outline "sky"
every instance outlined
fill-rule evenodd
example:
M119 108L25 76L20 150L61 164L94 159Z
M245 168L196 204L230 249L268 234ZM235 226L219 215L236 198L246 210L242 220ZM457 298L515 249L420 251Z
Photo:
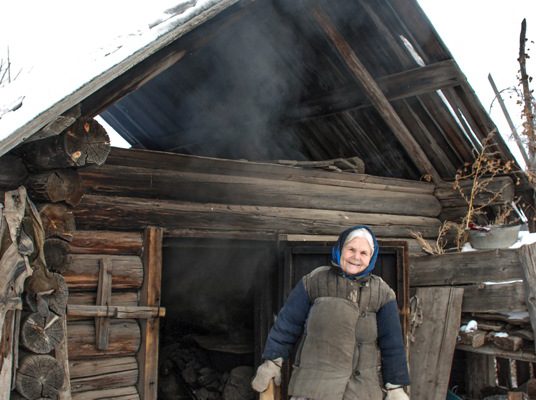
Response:
M60 74L65 84L77 76L76 71L86 68L91 60L99 55L117 51L118 44L129 40L133 41L149 29L147 22L160 18L163 10L175 4L194 0L124 0L81 2L69 0L40 1L36 0L17 0L3 3L0 14L0 59L6 59L8 44L13 74L20 72L20 81L31 87L47 80L48 73ZM486 110L491 112L491 116L503 135L510 136L510 130L496 101L491 108L494 95L488 80L488 74L492 75L499 90L517 86L519 39L522 18L527 18L527 36L529 40L536 40L536 0L417 0L423 9L464 73ZM511 116L517 126L521 123L519 106L506 95ZM527 64L529 75L536 75L536 48ZM127 146L126 142L112 134L112 145ZM68 62L57 61L67 57Z
M517 60L519 53L519 41L522 19L527 18L527 49L532 58L527 60L527 70L530 76L536 76L536 46L529 41L536 41L536 0L451 0L447 1L435 0L417 0L477 94L483 106L490 114L502 135L509 140L511 131L497 101L494 101L495 95L488 80L488 73L492 76L499 91L517 86L519 65ZM511 97L506 90L503 97L507 105L509 113L520 133L521 130L520 106L516 104L516 96ZM514 142L510 145L514 154L521 164L521 158Z

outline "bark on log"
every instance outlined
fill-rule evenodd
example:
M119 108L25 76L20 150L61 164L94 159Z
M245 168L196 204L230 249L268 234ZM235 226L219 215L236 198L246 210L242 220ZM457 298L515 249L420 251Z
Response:
M15 189L24 183L28 175L28 172L21 158L10 154L7 154L0 157L0 188L2 191L6 191Z
M136 256L93 255L73 254L69 256L68 268L63 275L70 289L96 289L98 284L100 265L100 260L104 257L109 257L111 262L112 284L114 289L129 289L140 288L143 282L143 268L141 258Z
M99 231L84 231L78 230L73 233L73 238L69 245L69 253L76 254L103 254L126 255L141 255L143 246L142 235L140 232Z
M76 229L75 219L72 210L63 204L49 204L43 204L38 207L45 234L45 238L58 237L69 242L72 239L73 233Z
M80 321L68 323L68 352L70 360L85 359L101 356L111 357L112 356L129 356L133 355L138 351L141 341L141 337L140 328L136 320L113 320L110 325L110 333L107 351L98 350L96 347L96 340L95 325L93 321Z
M60 168L79 167L92 164L102 165L105 161L110 151L110 140L105 130L99 123L92 119L88 120L80 119L60 134L56 136L30 143L22 147L21 152L28 168L32 170L46 170Z
M136 384L138 377L138 364L135 357L118 357L116 358L108 358L93 360L70 361L69 368L71 375L71 391L74 393L102 389L100 388L112 389L118 387L132 386Z
M111 317L119 319L123 319L127 318L132 319L145 319L165 317L165 308L144 306L133 306L131 307L127 306L105 305L74 305L72 304L67 306L67 315L69 316L90 318L101 317Z
M54 358L48 355L28 355L22 359L19 367L16 380L16 385L17 391L27 399L33 399L48 398L57 399L58 395L58 391L62 388L64 381L64 372L59 362Z
M79 174L75 169L61 169L30 175L26 182L26 186L29 194L35 202L50 202L55 203L63 201L73 206L79 203L83 195L83 191Z
M192 172L210 174L216 174L228 176L238 176L284 180L296 182L314 183L323 185L359 188L375 190L385 190L391 192L405 192L429 194L433 194L436 185L426 182L373 176L364 174L338 173L305 169L274 164L237 160L221 159L145 150L113 148L105 164L112 165L160 170L164 164L166 170L178 172Z
M59 273L63 273L68 268L68 264L69 260L68 255L70 248L68 242L58 238L50 238L45 240L44 247L45 259L48 269L55 272Z
M370 225L377 236L396 237L410 237L411 231L418 231L426 238L435 237L440 224L439 220L433 218L410 216L346 212L330 210L317 210L279 207L251 206L235 206L231 205L190 203L152 199L139 199L90 195L86 195L74 212L80 226L84 229L101 229L140 230L149 225L166 227L166 229L181 229L188 228L199 229L250 230L271 231L280 233L319 234L338 234L349 226L360 224Z
M206 203L221 203L268 206L350 211L359 212L425 216L432 217L438 216L441 209L439 201L432 194L413 193L390 191L371 188L353 188L289 181L285 179L276 180L272 179L172 171L162 169L158 170L106 165L99 167L87 168L80 172L83 180L84 190L91 193L131 197L170 199Z
M117 388L109 389L103 389L91 391L75 393L72 396L72 400L92 400L96 399L119 400L141 400L137 390L135 386L130 386L128 387Z
M61 318L54 314L44 317L36 313L30 313L22 324L21 331L21 341L25 348L34 353L41 354L46 354L52 351L63 340L64 335Z

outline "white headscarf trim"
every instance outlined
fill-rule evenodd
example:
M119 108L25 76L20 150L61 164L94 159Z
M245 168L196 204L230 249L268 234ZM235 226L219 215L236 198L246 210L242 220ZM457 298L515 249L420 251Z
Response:
M344 245L345 245L355 238L358 237L366 239L371 249L371 253L374 253L374 241L372 236L368 230L361 228L353 231L348 235L345 241Z

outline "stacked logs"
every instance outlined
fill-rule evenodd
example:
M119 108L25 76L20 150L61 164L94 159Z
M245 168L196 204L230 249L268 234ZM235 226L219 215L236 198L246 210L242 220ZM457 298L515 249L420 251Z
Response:
M39 229L32 229L29 236L39 255L31 264L33 275L25 282L24 309L20 323L20 361L14 360L14 365L19 364L16 374L15 385L19 396L27 399L48 398L66 398L70 397L68 343L75 330L67 332L66 314L69 285L62 273L66 272L67 252L75 230L75 224L72 208L80 202L83 194L78 168L93 164L102 164L110 151L109 139L104 129L93 119L80 119L58 135L26 144L16 149L11 153L0 157L0 193L19 187L37 204L36 211ZM22 225L27 229L28 223L23 220ZM87 334L82 330L81 335Z
M86 194L75 210L77 223L85 229L102 229L106 227L125 230L138 230L147 225L166 226L166 236L233 237L248 239L273 240L279 234L336 235L343 229L355 224L368 224L382 238L411 238L411 231L421 232L425 238L435 238L440 224L437 218L442 208L433 193L434 184L351 173L338 173L256 162L215 159L141 150L112 149L105 166L85 168L81 173Z
M140 327L136 319L154 315L155 309L139 307L140 300L139 291L143 282L143 268L141 256L143 244L142 234L130 232L86 231L77 230L73 232L72 239L67 246L63 274L70 291L69 303L67 308L68 324L69 364L71 375L71 390L73 399L99 398L140 398L135 385L138 381L139 367L136 355L141 345L141 334Z

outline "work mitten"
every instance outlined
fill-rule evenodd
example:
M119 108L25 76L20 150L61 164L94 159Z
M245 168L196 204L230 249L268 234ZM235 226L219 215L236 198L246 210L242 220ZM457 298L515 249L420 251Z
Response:
M276 385L281 385L281 367L283 362L283 358L278 358L274 360L266 360L259 366L257 370L254 378L251 383L252 387L255 391L260 393L265 391L268 388L270 380L273 378Z
M393 385L389 383L388 382L385 386L387 393L385 400L409 400L408 396L404 391L402 387L398 385Z

